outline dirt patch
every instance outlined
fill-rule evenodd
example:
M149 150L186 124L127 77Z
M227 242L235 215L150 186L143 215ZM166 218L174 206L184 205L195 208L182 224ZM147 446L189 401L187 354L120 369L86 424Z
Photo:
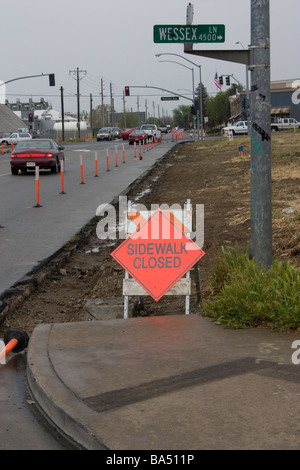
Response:
M191 199L193 207L197 204L204 204L205 216L203 248L206 254L200 261L197 269L192 270L191 313L201 312L199 300L208 299L212 294L208 279L213 260L222 246L233 246L237 242L241 248L248 245L250 230L250 137L241 137L230 141L218 139L178 144L166 157L163 161L156 165L144 180L132 188L127 196L131 201L140 203L150 209L152 204L179 204L183 207L187 199ZM124 271L113 259L110 254L119 242L112 245L111 242L99 240L96 235L96 225L97 221L93 221L82 240L76 244L76 248L64 263L56 266L38 285L31 294L4 317L4 322L0 327L0 333L11 327L23 328L30 334L35 326L40 323L67 322L87 320L89 317L84 307L87 300L95 298L110 299L122 296L122 286ZM300 267L300 196L299 157L300 133L282 134L272 138L273 168L273 245L274 253L283 259L289 259ZM185 314L185 298L166 296L156 303L151 297L144 297L144 302L139 305L138 315L156 315ZM238 155L238 148L242 144L244 149L244 155Z

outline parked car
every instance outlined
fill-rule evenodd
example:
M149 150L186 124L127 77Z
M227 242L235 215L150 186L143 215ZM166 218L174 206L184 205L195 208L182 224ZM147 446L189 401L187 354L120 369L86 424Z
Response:
M300 128L300 123L293 118L274 118L276 119L272 122L271 123L271 131L275 131L291 129L296 129Z
M121 138L121 136L122 130L118 127L112 127L113 134L113 138Z
M10 162L11 166L11 172L14 176L18 174L19 170L23 173L25 173L29 170L35 170L36 165L41 169L50 169L52 173L59 173L61 166L61 161L64 161L64 147L60 146L52 139L33 139L31 140L24 140L19 143L11 154Z
M131 132L135 130L137 128L131 128L133 129L128 129L122 132L121 135L122 139L124 140L128 140L128 138Z
M138 143L139 142L146 141L148 137L146 133L140 129L134 129L130 134L128 140L129 140L129 144L132 145L136 142Z
M106 127L98 130L97 135L97 141L107 140L109 141L113 139L113 131L111 127Z

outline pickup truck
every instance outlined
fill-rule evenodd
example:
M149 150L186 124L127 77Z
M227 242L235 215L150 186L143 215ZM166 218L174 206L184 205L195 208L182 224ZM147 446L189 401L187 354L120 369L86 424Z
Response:
M20 133L14 132L16 133L12 133L9 137L5 137L1 139L0 140L0 144L4 144L11 145L12 142L15 145L19 142L23 140L27 140L32 139L32 136L28 133Z
M155 124L145 124L141 126L140 129L143 130L148 137L149 138L151 139L158 138L156 139L161 138L161 132L160 132Z
M297 119L291 118L277 118L276 121L272 122L271 123L271 131L275 131L274 132L282 130L293 129L299 129L300 127L300 123L295 120Z
M162 124L158 126L158 129L162 134L165 133L167 134L169 132L170 128L170 126L168 125L164 125Z
M240 121L230 126L222 128L222 135L224 135L228 136L230 132L231 133L234 135L238 134L241 135L248 134L248 122L246 121Z

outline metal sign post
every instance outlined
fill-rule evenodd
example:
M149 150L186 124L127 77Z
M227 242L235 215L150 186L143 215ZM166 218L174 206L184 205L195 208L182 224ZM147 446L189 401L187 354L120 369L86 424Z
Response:
M270 28L269 24L270 10L269 0L251 0L251 44L247 50L193 50L193 43L184 43L184 53L226 61L239 63L247 65L251 73L250 121L249 126L251 138L251 233L249 247L249 256L255 260L258 265L263 265L268 268L272 263L272 244L271 163L270 84ZM191 4L187 7L191 9Z
M270 38L269 15L269 0L255 1L251 0L251 41L253 53L253 64L250 68L251 74L250 116L251 122L251 235L248 254L256 260L257 264L263 264L269 268L272 263L272 208L271 193L271 127L270 104Z

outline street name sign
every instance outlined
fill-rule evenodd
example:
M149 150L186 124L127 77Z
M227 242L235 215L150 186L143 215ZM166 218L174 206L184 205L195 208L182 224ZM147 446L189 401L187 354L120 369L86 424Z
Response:
M168 97L161 97L161 101L170 101L179 100L179 97L177 96L170 96Z
M110 254L138 283L156 302L167 293L191 268L205 253L191 238L182 231L174 221L168 212L157 209L147 220L118 247Z
M225 42L225 25L219 24L215 25L154 25L153 30L153 39L155 43L221 43Z

